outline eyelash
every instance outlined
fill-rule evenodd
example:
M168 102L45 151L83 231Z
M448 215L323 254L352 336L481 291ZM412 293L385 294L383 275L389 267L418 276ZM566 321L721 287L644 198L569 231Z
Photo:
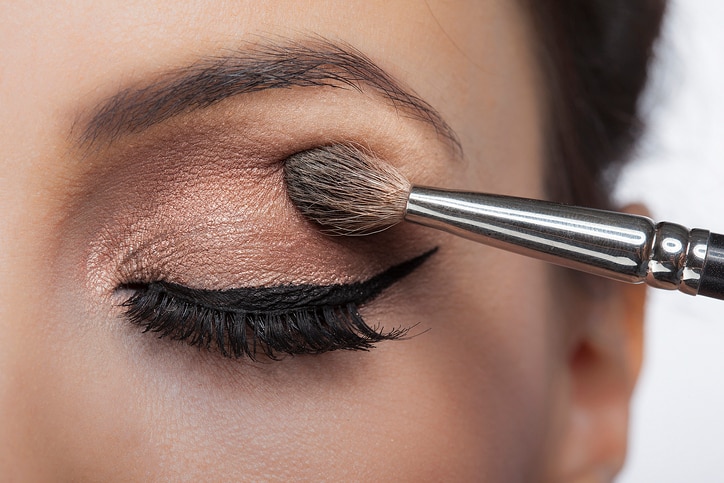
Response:
M126 317L145 332L157 333L159 337L186 342L190 345L209 350L216 349L225 357L234 358L247 357L256 361L259 351L272 360L280 360L282 355L317 354L337 350L370 350L378 342L403 338L410 329L398 328L383 332L377 327L368 326L359 313L359 305L353 302L338 306L312 306L286 311L250 312L239 310L225 310L205 306L169 293L161 282L134 284L122 287L135 292L122 304Z

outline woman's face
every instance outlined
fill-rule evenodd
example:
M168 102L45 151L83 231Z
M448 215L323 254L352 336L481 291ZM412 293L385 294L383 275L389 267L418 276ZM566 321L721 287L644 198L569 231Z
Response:
M574 303L573 288L543 264L418 227L401 226L379 235L353 239L325 237L299 216L287 199L281 171L285 157L300 151L337 143L360 143L398 168L416 184L542 198L545 90L537 76L536 40L517 2L321 2L71 2L0 6L0 423L0 473L19 480L443 480L528 481L543 474L558 478L615 468L622 462L627 400L637 363L626 297L611 295L598 307ZM374 349L256 360L225 358L219 352L146 333L129 321L121 304L142 284L162 280L197 289L222 289L296 284L325 285L362 281L438 246L438 252L359 311L370 327L410 328L408 339L378 343Z

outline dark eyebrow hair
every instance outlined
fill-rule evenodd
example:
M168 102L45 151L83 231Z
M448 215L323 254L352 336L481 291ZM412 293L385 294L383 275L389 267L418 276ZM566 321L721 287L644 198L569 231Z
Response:
M349 88L359 91L366 87L380 95L408 117L429 123L459 154L461 146L456 134L433 107L414 93L404 88L392 77L361 52L354 47L320 38L301 41L267 41L221 55L203 58L188 66L176 69L161 75L150 84L125 88L102 103L87 116L85 123L75 122L74 131L80 133L80 145L89 146L103 140L110 142L127 133L137 133L179 114L205 108L232 96L274 89L314 87Z

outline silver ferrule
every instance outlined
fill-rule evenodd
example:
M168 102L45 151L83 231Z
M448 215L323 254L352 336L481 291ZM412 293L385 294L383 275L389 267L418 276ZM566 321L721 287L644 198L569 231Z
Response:
M698 292L700 278L706 255L709 232L705 230L692 230L670 223L655 223L647 217L565 205L543 201L495 195L451 191L419 187L413 187L408 200L405 220L440 229L478 242L563 266L630 283L645 282L657 288L674 289L693 295Z

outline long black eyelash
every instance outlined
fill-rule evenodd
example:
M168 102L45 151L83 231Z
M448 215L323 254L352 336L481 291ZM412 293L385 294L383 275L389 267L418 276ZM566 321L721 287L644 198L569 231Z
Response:
M158 284L150 284L137 290L123 305L130 321L143 328L144 332L158 333L159 337L187 341L190 345L208 349L215 347L225 356L237 358L245 356L255 360L259 351L271 359L279 359L279 354L316 354L340 349L351 350L370 350L376 342L398 339L405 336L409 329L399 328L384 332L367 325L360 315L356 302L334 307L313 307L278 313L260 313L240 311L226 311L205 307L179 299L168 293Z
M226 292L200 291L165 282L155 282L144 284L130 284L123 287L135 291L122 305L128 319L134 324L143 328L143 332L157 333L159 337L182 341L199 348L216 349L224 356L233 358L248 357L255 361L260 352L270 359L277 360L284 354L316 354L337 350L369 350L378 342L404 338L410 328L397 328L387 331L367 325L359 313L359 304L367 302L378 295L387 287L419 267L436 249L425 254L396 266L366 282L360 282L344 286L344 290L355 294L355 302L344 296L335 295L342 286L316 287L317 294L307 286L299 286L296 297L290 306L282 310L274 310L272 300L279 299L273 288L265 289L272 296L262 295L255 299L257 310L243 310L235 299L243 292L245 301L249 299L248 289L237 289ZM290 287L279 287L288 293Z

